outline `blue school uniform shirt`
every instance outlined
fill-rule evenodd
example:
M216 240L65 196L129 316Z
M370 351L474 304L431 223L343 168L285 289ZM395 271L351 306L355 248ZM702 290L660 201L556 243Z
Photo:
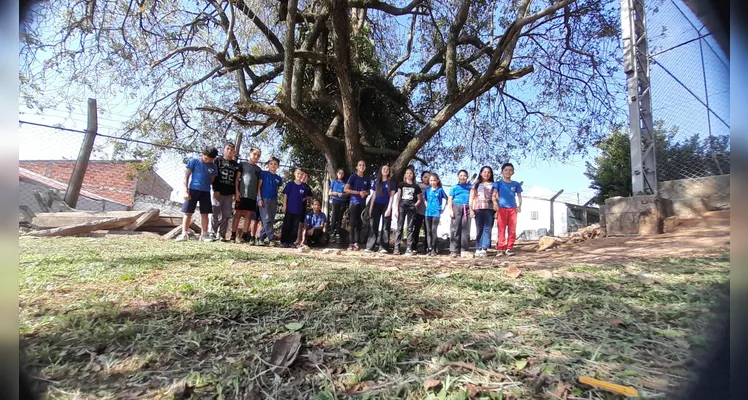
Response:
M371 179L365 176L361 177L356 174L354 174L348 179L347 183L350 187L351 190L358 192L370 189L371 185ZM365 198L362 199L361 195L355 194L350 194L350 204L358 204L365 203Z
M376 191L377 180L372 181L371 186L372 193L375 194L374 202L380 204L388 204L390 196L390 191L397 191L397 184L391 179L389 179L386 185L382 185L381 191L381 195L376 195Z
M192 171L189 187L189 189L210 192L211 188L211 178L217 176L218 172L218 169L214 162L206 163L197 158L191 158L187 164L187 169Z
M340 193L344 193L345 181L335 180L331 182L331 184L330 189L334 192ZM331 197L333 200L342 201L346 200L343 197L339 196L332 196Z
M322 212L316 215L312 211L305 217L305 223L309 225L311 228L315 228L322 227L323 224L327 222L326 215Z
M260 179L263 181L260 196L264 199L277 199L278 193L278 189L281 185L282 179L279 175L272 173L269 171L262 171L260 174Z
M297 184L293 181L289 181L284 188L283 193L288 196L286 204L286 212L293 214L303 214L304 210L304 198L312 195L310 187L303 183Z
M442 204L442 200L447 200L448 197L442 188L438 188L434 190L430 185L426 190L425 195L427 203L425 217L440 217L442 210L441 206Z
M469 200L471 185L467 183L464 184L459 184L451 188L449 195L453 197L453 205L469 205Z
M523 192L520 183L515 181L507 182L503 180L498 181L493 184L493 190L498 190L499 196L499 208L517 208L516 199L515 195Z

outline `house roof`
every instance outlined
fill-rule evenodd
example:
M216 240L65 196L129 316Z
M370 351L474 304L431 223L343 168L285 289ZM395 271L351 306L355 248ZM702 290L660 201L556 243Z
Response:
M153 170L143 174L137 173L136 165L144 162L140 160L90 160L82 184L82 189L99 197L127 206L133 206L136 193L142 193L156 196L160 198L169 198L173 188ZM19 167L35 174L39 177L50 179L67 187L67 183L74 170L77 160L19 160Z
M25 168L19 167L19 180L31 180L52 188L66 192L68 184L33 172ZM81 190L80 195L94 200L105 201L121 204L123 203L117 201L85 190Z

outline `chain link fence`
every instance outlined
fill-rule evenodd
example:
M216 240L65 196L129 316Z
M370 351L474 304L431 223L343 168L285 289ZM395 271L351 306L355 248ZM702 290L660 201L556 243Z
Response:
M730 174L729 62L707 29L681 0L653 0L645 3L650 60L650 82L652 94L652 111L655 124L657 177L661 190L663 182L676 180L683 191L696 190L706 178Z

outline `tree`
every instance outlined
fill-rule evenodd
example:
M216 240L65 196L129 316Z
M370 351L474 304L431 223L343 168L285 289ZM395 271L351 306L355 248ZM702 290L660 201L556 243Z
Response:
M657 176L658 182L703 177L730 173L730 161L729 136L708 136L703 138L698 134L691 135L682 140L678 140L679 128L676 126L666 130L663 121L656 121L654 129ZM630 140L628 130L620 125L614 125L610 135L596 145L601 152L595 159L594 164L587 162L585 176L592 181L590 187L597 191L594 201L601 206L607 198L618 196L632 196Z
M21 52L22 101L31 107L43 107L60 102L60 90L69 101L83 96L85 90L101 93L120 92L139 101L139 111L126 132L173 145L209 143L228 128L239 126L255 140L273 141L272 127L291 129L323 156L328 170L341 165L351 170L359 158L375 155L392 159L397 174L419 154L427 162L446 163L468 156L482 162L495 162L533 152L537 156L561 158L585 151L613 121L618 111L608 82L619 67L619 14L612 1L586 0L531 1L459 0L413 0L406 4L392 4L379 0L209 0L205 2L176 0L65 0L43 4L32 13L33 22L25 27ZM366 95L385 99L407 117L395 125L410 128L399 132L385 132L396 139L379 143L374 140L380 121L366 121Z

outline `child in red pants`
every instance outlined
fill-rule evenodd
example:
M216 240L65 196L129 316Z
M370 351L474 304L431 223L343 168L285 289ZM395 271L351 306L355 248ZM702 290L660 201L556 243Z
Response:
M498 251L497 256L505 255L509 256L514 255L512 248L516 239L516 229L517 215L521 210L522 198L521 196L522 188L520 183L510 179L514 173L514 166L510 163L503 163L501 170L502 178L494 183L492 197L494 208L498 210L497 217L498 232L497 249Z

